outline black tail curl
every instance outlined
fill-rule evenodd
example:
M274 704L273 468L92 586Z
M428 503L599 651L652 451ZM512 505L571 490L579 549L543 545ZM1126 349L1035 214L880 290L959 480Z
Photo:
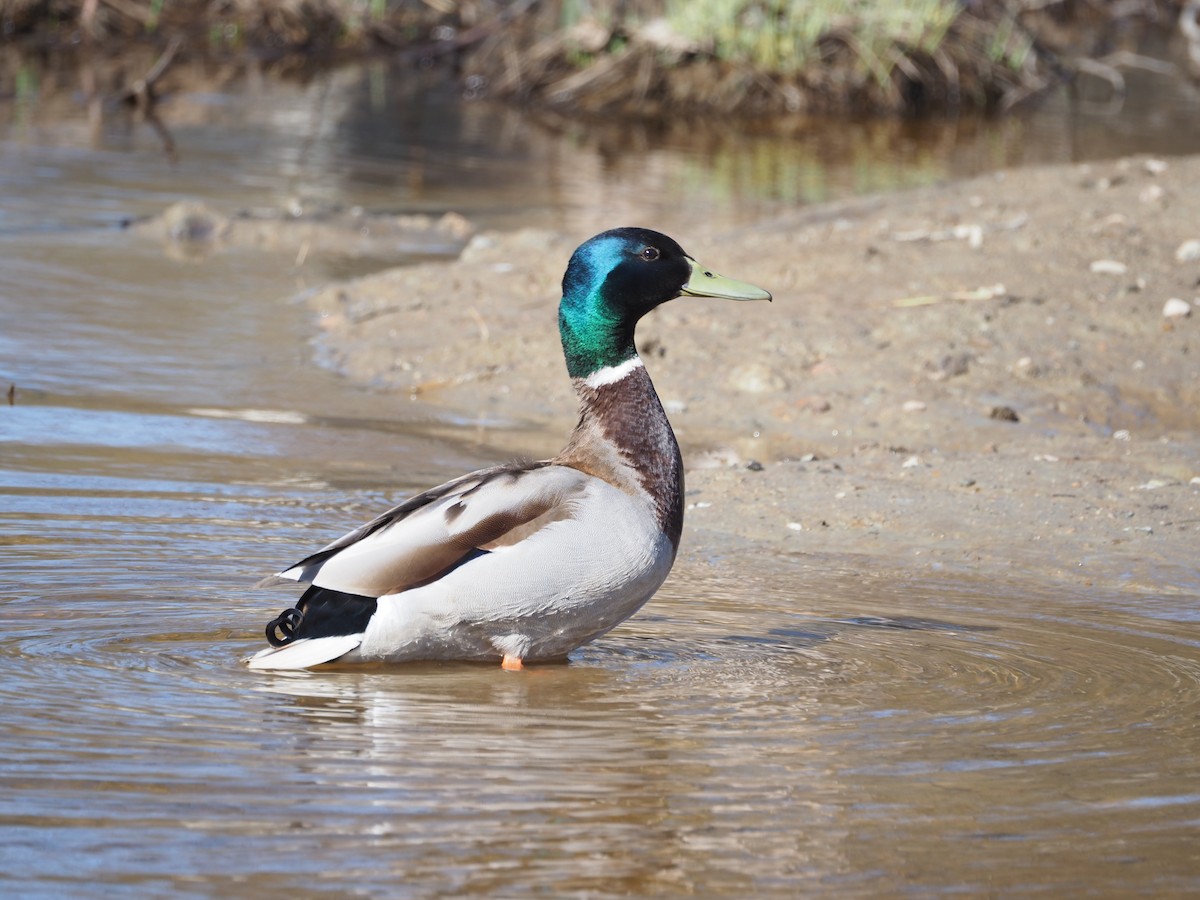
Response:
M313 585L308 588L294 607L284 611L266 626L265 633L268 643L273 647L281 647L301 639L356 634L362 633L377 609L377 599Z
M268 643L273 647L283 647L296 639L296 631L302 620L303 616L301 610L297 608L288 608L266 626L265 632Z

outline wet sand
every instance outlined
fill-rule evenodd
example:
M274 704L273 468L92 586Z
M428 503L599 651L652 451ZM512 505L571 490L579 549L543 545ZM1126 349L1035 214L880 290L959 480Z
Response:
M1194 591L1200 583L1195 561L1200 519L1200 307L1189 316L1164 316L1169 299L1200 305L1200 158L1162 160L1140 157L1107 163L1016 171L900 194L808 208L732 233L709 221L674 236L704 265L773 290L773 305L680 299L653 313L639 327L638 343L683 445L689 487L684 556L720 557L752 545L884 571L911 572L943 567L998 575L1016 568L1035 576L1118 588ZM443 407L485 425L485 441L515 456L552 455L573 425L574 399L563 368L555 322L561 272L571 251L587 234L524 231L476 236L458 261L401 268L320 289L307 299L319 315L318 357L358 383ZM600 228L654 222L596 222Z

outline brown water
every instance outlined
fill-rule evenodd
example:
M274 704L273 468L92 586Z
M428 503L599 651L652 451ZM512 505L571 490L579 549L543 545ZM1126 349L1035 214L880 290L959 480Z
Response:
M290 197L391 208L455 209L501 227L533 222L583 230L632 218L684 232L690 216L743 220L800 200L906 184L1030 160L1074 158L1080 134L1054 118L925 131L893 124L780 139L670 136L628 157L583 130L555 137L505 113L391 92L379 75L348 72L305 89L267 84L235 93L181 95L165 111L182 159L167 166L153 133L113 116L96 144L80 116L42 120L36 107L13 107L0 144L0 387L17 384L16 406L0 407L0 887L4 896L561 896L1196 895L1200 890L1200 583L1139 572L1140 591L1109 594L1020 579L981 582L964 573L881 578L850 559L744 553L706 561L687 556L647 610L564 665L511 673L467 664L293 676L250 674L240 664L285 596L250 589L256 579L419 488L495 459L483 430L436 410L357 390L310 365L306 313L288 297L364 262L232 252L187 264L107 224L191 195L234 207L280 206ZM1166 132L1113 119L1081 119L1084 133L1112 126L1111 152L1200 150L1200 136L1179 126L1187 106L1157 112Z

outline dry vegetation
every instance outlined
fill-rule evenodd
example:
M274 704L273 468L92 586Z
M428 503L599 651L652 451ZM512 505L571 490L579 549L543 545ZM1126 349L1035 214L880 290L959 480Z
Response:
M961 109L1005 109L1082 69L1097 74L1095 58L1107 52L1115 25L1133 20L1175 23L1179 4L1170 0L1135 0L1119 4L1073 0L807 0L480 0L214 0L210 2L151 0L0 0L0 27L9 41L50 57L82 47L117 54L134 45L173 46L181 58L248 58L277 65L324 64L367 54L399 55L419 65L442 59L452 64L470 96L487 95L569 112L657 118L669 113L762 115L802 112L955 112Z

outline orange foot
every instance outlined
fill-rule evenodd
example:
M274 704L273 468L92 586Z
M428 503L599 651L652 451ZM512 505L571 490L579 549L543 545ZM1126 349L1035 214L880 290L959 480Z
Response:
M516 656L512 656L505 654L502 660L502 669L510 671L518 671L523 669L523 663L521 658Z

